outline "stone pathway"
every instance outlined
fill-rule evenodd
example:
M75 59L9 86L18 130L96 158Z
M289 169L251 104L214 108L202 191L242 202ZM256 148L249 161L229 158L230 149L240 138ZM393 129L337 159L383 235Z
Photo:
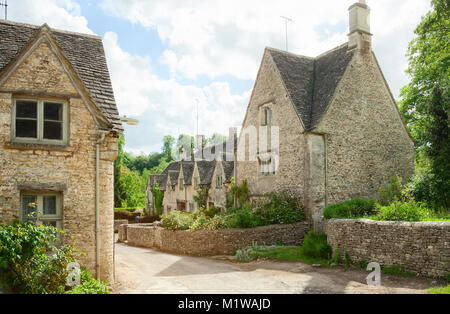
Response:
M201 258L171 255L153 250L133 247L122 244L116 244L116 283L113 287L113 292L120 294L134 293L145 294L203 294L207 293L222 294L243 294L247 293L262 294L306 294L310 293L369 294L399 293L416 294L426 293L426 289L432 286L432 280L421 278L405 278L394 276L382 276L382 287L370 287L365 284L367 273L361 270L348 270L341 268L315 268L306 264L295 262L286 262L256 261L246 264L241 264L206 258Z

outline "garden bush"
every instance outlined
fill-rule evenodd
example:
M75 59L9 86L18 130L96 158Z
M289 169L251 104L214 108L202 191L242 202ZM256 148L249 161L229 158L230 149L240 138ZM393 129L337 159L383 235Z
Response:
M312 230L305 236L302 248L304 254L314 258L321 258L327 260L331 259L332 254L332 250L331 246L327 243L327 234L318 234Z
M298 197L290 195L288 191L282 191L278 193L271 193L266 195L264 200L257 205L254 215L258 225L290 224L302 221L305 219L304 212L304 207L301 201Z
M5 286L13 293L34 294L59 294L64 293L71 288L66 286L67 279L70 274L68 267L69 264L75 262L75 258L82 255L72 247L67 245L60 245L59 235L63 233L51 226L36 225L33 221L21 222L16 221L11 225L0 227L0 282Z
M378 214L376 217L377 220L388 221L406 221L411 222L422 221L428 218L432 218L432 213L423 203L412 201L405 203L399 202L397 201L388 206L378 206L379 210Z
M162 216L161 220L162 226L166 229L174 231L179 230L188 230L194 222L196 218L197 217L193 214L179 211L171 211L170 213L163 215Z
M390 177L390 183L386 186L379 188L378 191L379 194L378 203L384 206L386 206L396 201L400 201L403 200L403 194L402 192L403 188L402 184L402 180L403 179L398 176L394 176Z
M66 292L66 294L76 294L80 295L85 294L110 294L108 286L93 278L89 272L85 270L81 270L81 272L80 285L76 286L72 289Z
M361 218L365 216L369 216L375 214L377 209L376 205L376 201L372 199L355 199L353 200L347 201L329 206L325 209L323 214L326 219L341 218L347 219L356 218Z

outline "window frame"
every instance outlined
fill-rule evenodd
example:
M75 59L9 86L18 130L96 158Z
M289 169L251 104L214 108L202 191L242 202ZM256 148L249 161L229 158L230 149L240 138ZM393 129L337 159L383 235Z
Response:
M264 158L259 157L258 160L258 173L259 177L272 177L277 175L276 166L276 158L272 155L269 159L265 160L262 159Z
M260 126L265 126L269 127L273 125L273 103L268 103L261 106L260 107Z
M43 144L50 145L67 146L69 142L69 118L68 101L60 99L39 98L25 97L13 97L13 103L11 113L11 141L16 143L33 144ZM16 137L16 123L17 101L32 101L37 103L37 138ZM62 105L62 139L60 140L45 139L44 136L44 103L57 103Z
M27 196L31 196L36 197L37 209L35 210L39 212L34 221L38 224L43 224L46 222L56 222L56 228L63 231L63 200L62 193L58 192L34 191L21 191L20 196L20 216L19 214L20 221L26 221L28 217L24 217L23 208L23 198ZM45 196L52 196L56 197L56 215L43 215L43 200Z

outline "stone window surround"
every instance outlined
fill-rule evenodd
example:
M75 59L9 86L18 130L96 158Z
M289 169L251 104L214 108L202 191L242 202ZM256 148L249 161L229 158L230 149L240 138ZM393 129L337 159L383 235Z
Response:
M56 227L61 230L63 225L63 199L62 192L42 190L22 190L20 194L20 204L21 202L20 210L20 220L23 221L27 218L23 216L23 202L25 196L32 196L36 197L37 210L39 213L36 219L38 223L52 222L56 222ZM52 196L56 197L56 215L43 215L43 200L45 196Z
M21 144L51 145L58 146L69 146L69 110L68 101L64 99L34 97L26 96L13 96L12 102L11 119L11 142ZM37 139L29 138L16 138L16 102L17 100L33 101L37 102L38 106L37 119L38 128L38 132ZM60 103L63 107L63 111L62 115L63 117L62 128L62 140L51 140L43 138L43 125L44 121L43 112L43 106L44 102Z
M223 177L222 175L218 175L217 177L216 175L216 188L221 188L223 185Z
M259 178L273 177L277 175L276 167L276 157L274 156L269 152L267 153L261 154L261 152L258 156L258 167L257 169ZM262 168L265 161L264 167L268 165L269 169L269 172L265 171L264 172Z
M271 126L273 123L273 109L274 105L272 101L265 103L259 107L260 117L260 125L263 126Z

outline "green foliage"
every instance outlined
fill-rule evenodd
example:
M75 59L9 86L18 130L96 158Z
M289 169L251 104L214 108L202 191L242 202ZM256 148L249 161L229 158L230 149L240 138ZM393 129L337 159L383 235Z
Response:
M255 219L252 204L247 204L241 208L237 208L230 210L226 214L225 219L225 223L228 228L253 228L259 226L257 219Z
M216 216L219 212L219 209L214 206L211 206L207 209L203 209L202 211L204 215L208 218L212 218Z
M75 294L79 295L88 294L110 294L108 287L104 284L97 280L93 278L89 272L85 270L81 270L81 272L80 285L76 286L72 289L66 292L66 294Z
M47 226L37 225L30 221L21 223L16 223L0 228L0 281L8 287L12 292L30 294L54 294L63 293L65 290L66 279L70 273L67 269L68 264L72 263L79 254L75 252L73 248L69 246L57 246L59 231L51 226Z
M195 221L195 217L193 214L179 211L171 211L170 213L163 215L161 221L163 228L174 231L179 230L189 230L191 226L194 222Z
M433 192L433 206L450 209L450 143L449 138L450 94L450 43L448 34L450 29L450 5L448 0L432 0L432 9L422 20L415 30L416 37L410 44L408 52L409 62L408 72L412 81L402 89L402 101L400 109L415 140L417 153L424 152L430 162L429 175L426 176L427 180L422 187Z
M422 221L432 216L431 211L422 203L418 203L414 201L412 201L405 203L399 202L395 202L388 206L378 206L379 210L378 214L376 217L377 220L388 221L406 221L411 222Z
M429 294L444 294L449 295L450 293L450 285L446 286L448 287L431 288L428 291Z
M327 242L327 234L318 234L312 230L305 236L302 248L304 254L314 258L320 258L328 260L331 259L332 249Z
M162 191L160 190L157 182L155 182L153 187L152 192L154 203L155 208L156 212L157 215L160 216L163 214L163 205L164 191Z
M168 135L166 136L164 136L163 141L162 153L166 158L168 162L174 161L173 160L173 156L175 140L172 136Z
M382 187L378 189L379 195L378 203L384 206L386 206L396 201L400 201L403 200L402 188L403 188L402 184L402 180L403 179L398 176L392 176L390 179L390 184L384 187Z
M341 218L351 219L352 218L359 218L370 215L374 214L376 211L376 201L371 199L355 199L353 200L347 201L329 206L325 209L323 214L326 219Z
M246 180L244 180L240 186L236 185L234 177L233 177L231 181L231 185L230 192L227 196L227 209L229 209L233 207L235 207L236 202L238 207L242 207L247 203L249 202L250 196L250 191Z
M304 207L300 199L295 196L290 195L289 191L282 191L278 193L271 193L266 195L264 200L258 204L256 210L253 214L256 220L258 225L290 224L305 220L304 211Z
M205 209L207 206L207 202L209 194L209 191L210 187L205 185L199 189L197 190L197 194L193 196L194 201L197 203L199 208L201 208Z
M333 262L336 264L340 264L342 260L341 259L340 252L339 254L339 249L336 248L334 251L333 256Z
M400 276L405 277L414 276L414 273L406 271L405 266L395 265L394 266L382 267L381 271L383 274Z

